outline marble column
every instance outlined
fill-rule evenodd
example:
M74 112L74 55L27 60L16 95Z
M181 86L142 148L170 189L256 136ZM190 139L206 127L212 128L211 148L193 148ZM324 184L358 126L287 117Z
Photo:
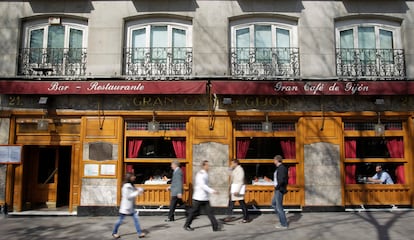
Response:
M10 123L10 119L6 118L0 118L0 144L9 144L9 137ZM5 200L6 181L7 165L5 164L0 164L0 202L4 202Z
M219 207L225 207L228 205L229 195L228 197L229 185L229 173L228 169L229 165L229 145L213 142L208 142L204 143L198 144L193 145L193 184L197 171L201 170L201 162L204 160L208 160L210 164L209 177L209 185L220 193L210 195L210 202L212 206Z
M305 206L336 206L341 205L341 187L340 164L339 146L340 145L322 142L317 143L304 145L304 157L305 179Z

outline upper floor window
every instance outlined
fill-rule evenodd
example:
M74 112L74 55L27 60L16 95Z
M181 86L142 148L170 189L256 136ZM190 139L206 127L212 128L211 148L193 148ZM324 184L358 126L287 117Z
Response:
M60 76L85 75L86 67L87 23L82 21L66 19L64 18L57 17L35 21L29 21L24 23L24 28L23 45L20 52L20 69L19 73L25 75L56 75Z
M405 77L404 51L401 49L400 28L398 25L391 23L364 21L364 23L346 22L339 25L336 32L337 44L337 76L357 76L380 77Z
M137 76L159 76L190 75L192 72L192 47L191 40L192 32L191 25L186 22L181 22L155 21L148 24L139 24L139 22L132 22L127 24L127 41L125 51L125 74Z
M231 28L231 71L233 76L250 76L263 77L286 76L299 76L299 55L297 45L296 25L293 22L288 24L271 21L257 21L259 22L240 23L236 23Z

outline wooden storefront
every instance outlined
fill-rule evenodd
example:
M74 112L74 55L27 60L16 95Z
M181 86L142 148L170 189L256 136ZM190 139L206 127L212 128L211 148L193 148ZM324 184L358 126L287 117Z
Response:
M387 97L395 112L370 105L371 97L357 96L308 96L304 93L299 96L275 96L265 91L260 95L251 94L245 89L247 95L233 94L225 89L215 95L203 93L199 85L196 94L170 95L156 98L152 95L128 96L117 95L108 107L102 103L102 96L77 96L84 105L81 109L63 109L66 105L59 106L46 114L34 106L27 106L27 110L10 110L10 144L23 145L23 164L7 166L6 199L16 212L31 208L37 202L44 202L48 206L67 205L70 212L79 207L107 206L113 207L119 204L122 177L126 171L134 171L138 179L137 184L145 188L145 193L137 199L137 205L154 207L169 206L168 180L161 178L170 173L171 160L179 160L185 176L185 200L191 200L193 178L203 157L212 162L212 185L221 191L213 203L218 207L225 207L228 196L228 175L223 174L232 159L239 159L246 172L246 202L252 206L269 207L273 195L272 174L274 170L273 155L280 154L284 156L284 163L289 167L289 184L284 203L290 207L343 207L365 205L390 205L413 206L413 140L414 132L413 113L408 109L414 99L409 97L405 105L394 105L399 97ZM394 185L365 184L359 180L372 174L372 166L378 163L386 164L395 181ZM63 182L68 194L59 193L59 183ZM47 121L47 128L40 130L37 124L42 121ZM153 131L148 126L149 122L158 124L158 131ZM380 134L375 130L379 122L386 130ZM224 104L224 97L234 98L231 105ZM46 164L48 171L41 171L39 163ZM65 97L53 96L58 102ZM55 160L41 163L42 158ZM59 165L65 166L66 171L60 171ZM58 177L66 175L67 182ZM33 103L33 96L25 98ZM345 105L338 103L349 99ZM375 147L380 151L376 154Z

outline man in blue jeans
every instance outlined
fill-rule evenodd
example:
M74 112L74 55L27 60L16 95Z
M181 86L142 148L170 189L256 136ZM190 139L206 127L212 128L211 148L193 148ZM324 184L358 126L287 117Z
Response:
M287 192L288 176L288 169L284 166L282 162L282 158L279 154L274 157L274 163L276 167L276 169L274 173L274 185L275 189L273 198L272 199L272 207L274 208L275 212L278 216L280 221L280 224L276 225L276 228L283 229L287 229L288 225L285 213L283 206L283 195Z

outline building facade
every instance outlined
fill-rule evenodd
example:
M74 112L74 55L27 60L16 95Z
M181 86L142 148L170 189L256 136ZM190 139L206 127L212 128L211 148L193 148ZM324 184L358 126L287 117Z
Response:
M145 206L167 206L170 194L165 190L171 173L169 165L172 160L178 159L184 172L185 198L190 200L193 179L201 161L211 161L210 182L221 193L212 197L212 206L223 207L227 206L229 182L228 167L232 159L239 159L246 172L246 202L251 206L269 207L273 191L273 156L280 153L289 169L289 187L284 202L290 207L306 207L343 208L364 205L413 207L414 82L414 40L413 2L409 1L324 1L252 0L216 1L195 0L125 1L1 1L0 6L1 14L0 115L0 203L7 203L13 211L24 211L28 209L66 207L69 212L104 207L114 207L119 204L122 175L132 170L146 191L136 202ZM366 178L374 175L378 163L392 176L394 184L366 184Z

